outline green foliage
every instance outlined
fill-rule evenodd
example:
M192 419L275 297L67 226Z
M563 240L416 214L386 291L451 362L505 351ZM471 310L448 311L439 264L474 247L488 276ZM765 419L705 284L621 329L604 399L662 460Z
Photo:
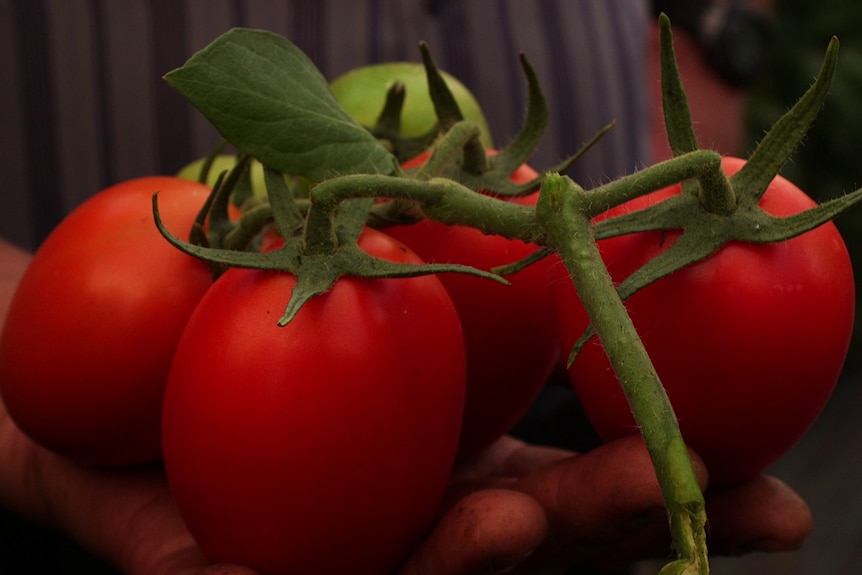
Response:
M192 57L182 67L167 74L164 78L218 128L224 138L265 165L283 172L317 181L348 173L371 173L390 174L396 170L395 159L369 132L341 108L329 88L328 83L307 56L288 40L270 32L237 28L227 32Z

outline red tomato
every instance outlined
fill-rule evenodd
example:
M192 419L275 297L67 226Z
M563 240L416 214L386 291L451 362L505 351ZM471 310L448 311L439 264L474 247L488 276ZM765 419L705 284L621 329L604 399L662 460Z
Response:
M553 300L547 296L552 258L547 259L507 278L512 284L505 286L486 279L460 274L443 274L439 276L452 298L462 320L467 354L468 381L463 430L458 457L464 459L477 454L506 432L523 416L553 371L558 356ZM386 232L407 244L425 261L439 263L455 262L485 269L523 259L538 249L536 245L483 233L471 227L446 225L425 219L417 224L387 228ZM537 177L537 173L527 165L523 165L510 176L515 183L526 183ZM419 167L429 156L425 153L405 163L404 168ZM513 201L534 205L538 197L536 193Z
M760 473L794 445L817 418L835 386L848 349L854 314L854 279L847 249L834 224L828 223L796 238L773 244L730 243L709 258L655 282L629 298L626 305L671 400L685 440L706 461L712 483L736 482ZM582 350L568 371L589 418L605 441L636 431L630 410L600 345L595 337ZM615 281L619 281L670 246L680 233L649 232L599 241L603 257ZM788 180L777 176L759 203L766 212L779 216L792 215L814 206L814 202ZM586 318L569 281L557 282L561 339L566 355L586 326ZM643 207L679 191L679 186L634 201L620 208L626 211ZM723 166L728 175L737 172L745 161L726 157Z
M186 237L210 190L201 184L171 177L150 177L127 181L104 190L74 210L55 229L36 252L14 296L0 341L0 392L12 418L25 433L45 447L84 462L102 465L124 465L156 460L160 457L160 412L163 390L175 346L187 320L203 293L212 285L208 266L178 251L161 236L153 221L151 196L160 190L161 214L169 230Z
M465 379L465 357L460 323L452 302L436 277L374 280L343 277L326 293L310 300L286 328L275 325L296 282L292 274L268 271L231 269L217 280L191 318L178 347L167 386L163 414L164 459L169 482L187 526L211 562L238 562L268 574L319 573L391 573L433 524L450 475L460 429ZM412 252L383 233L370 230L362 235L360 245L371 254L396 262L420 262Z

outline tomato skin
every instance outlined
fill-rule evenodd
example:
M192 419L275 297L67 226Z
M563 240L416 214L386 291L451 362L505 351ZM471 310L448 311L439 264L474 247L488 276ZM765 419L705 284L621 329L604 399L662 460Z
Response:
M333 94L341 106L360 123L366 126L373 126L384 107L387 92L397 82L402 82L405 92L404 106L401 112L400 131L404 137L415 137L423 135L434 127L438 120L429 91L427 76L424 65L416 62L389 62L365 66L351 70L334 79L331 84ZM487 146L491 146L491 137L486 118L476 98L464 84L448 73L439 71L465 119L477 123L482 131L482 140Z
M468 378L464 423L458 459L466 459L479 453L510 429L526 412L554 370L558 358L554 301L548 294L553 258L546 259L506 278L512 285L502 285L483 278L451 273L439 276L458 309L465 335ZM538 249L536 245L483 233L471 227L446 225L429 219L415 224L387 228L385 232L405 242L426 262L446 263L455 262L487 270L493 267L523 259ZM510 176L515 183L527 183L539 175L529 166L523 165ZM405 163L404 168L418 167L428 159L425 153ZM526 205L536 205L537 193L511 200Z
M177 235L186 236L209 191L204 185L171 177L148 177L127 181L101 191L70 213L54 230L35 253L13 297L0 342L0 390L10 416L25 433L42 446L85 463L109 466L141 463L160 459L160 413L162 394L174 349L188 317L212 281L207 265L178 251L161 236L153 221L151 196L159 190L161 213L166 226Z
M269 575L300 573L391 573L433 523L452 469L463 407L465 362L460 321L448 295L435 276L406 279L370 280L342 277L328 292L309 301L287 327L276 327L295 279L288 273L231 269L216 281L190 320L177 351L168 382L163 413L164 460L171 489L189 529L211 562L239 562ZM359 243L369 253L394 261L420 261L406 248L383 233L367 230Z
M759 474L793 446L815 421L835 387L848 349L854 314L854 278L847 250L834 224L828 223L800 236L780 243L756 245L733 242L709 258L662 279L633 295L625 304L674 406L685 441L706 461L711 483L733 483ZM601 346L594 337L581 351L567 372L597 433L607 440L637 431L632 416ZM614 281L618 281L671 245L680 233L640 233L598 242ZM560 281L557 290L562 348L566 354L586 326L586 316L569 281ZM759 204L768 213L781 216L797 213L816 205L802 191L781 176L774 180ZM679 191L676 186L623 206L623 210L639 208ZM745 161L726 157L722 163L728 175L737 172Z

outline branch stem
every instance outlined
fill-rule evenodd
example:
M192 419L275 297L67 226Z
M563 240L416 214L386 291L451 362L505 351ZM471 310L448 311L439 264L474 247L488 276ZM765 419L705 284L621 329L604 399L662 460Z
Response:
M567 177L549 174L545 178L536 212L538 221L548 234L547 238L563 259L592 325L597 333L626 396L653 462L668 512L673 542L679 556L674 568L684 567L686 573L708 574L708 565L705 538L706 513L703 495L671 405L663 386L607 271L592 233L586 192Z

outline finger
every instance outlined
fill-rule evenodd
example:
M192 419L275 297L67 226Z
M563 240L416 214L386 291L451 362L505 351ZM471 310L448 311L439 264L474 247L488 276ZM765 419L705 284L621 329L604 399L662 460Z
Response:
M705 494L707 510L707 544L710 555L741 555L753 551L770 552L788 551L799 548L812 530L812 519L810 509L800 496L784 483L774 477L760 476L737 485L711 488ZM614 546L613 552L596 558L595 562L608 566L618 565L620 558L668 557L672 551L669 531L666 523L647 526L640 532Z
M50 523L74 537L83 547L128 575L252 575L254 571L238 566L210 566L186 528L170 492L164 474L157 468L130 470L108 470L83 467L43 450L34 450L34 459L38 459L41 483L39 491L50 509Z
M622 554L631 540L642 533L651 534L643 541L658 546L647 555L668 555L667 541L655 541L650 532L667 533L667 519L660 487L648 453L640 436L630 436L604 445L588 453L567 459L524 477L514 487L535 498L543 507L548 515L551 533L547 541L529 561L534 566L559 566L597 560L604 555L616 560L626 561L635 558ZM706 486L707 476L703 463L692 454L696 475L702 488ZM632 552L642 555L644 551L638 546Z
M509 435L504 435L473 459L459 463L453 471L452 478L453 483L481 480L491 477L519 477L546 465L574 455L571 451L555 448L528 444Z
M519 478L551 465L578 455L574 452L559 448L534 445L523 443L518 448L512 449L502 466L501 471L507 476Z
M812 516L809 507L799 495L779 479L768 476L760 476L741 484L713 489L707 491L707 512L709 524L710 547L716 554L738 555L753 551L775 552L792 550L800 547L812 530Z
M520 492L504 489L490 489L473 493L461 500L447 512L431 534L406 562L399 575L471 575L479 573L504 573L530 555L547 536L547 522L544 511L535 500Z
M575 455L573 452L557 448L531 445L513 437L506 435L496 441L478 456L472 459L458 464L453 471L442 508L447 509L470 493L481 490L498 487L507 488L520 477L543 467Z

